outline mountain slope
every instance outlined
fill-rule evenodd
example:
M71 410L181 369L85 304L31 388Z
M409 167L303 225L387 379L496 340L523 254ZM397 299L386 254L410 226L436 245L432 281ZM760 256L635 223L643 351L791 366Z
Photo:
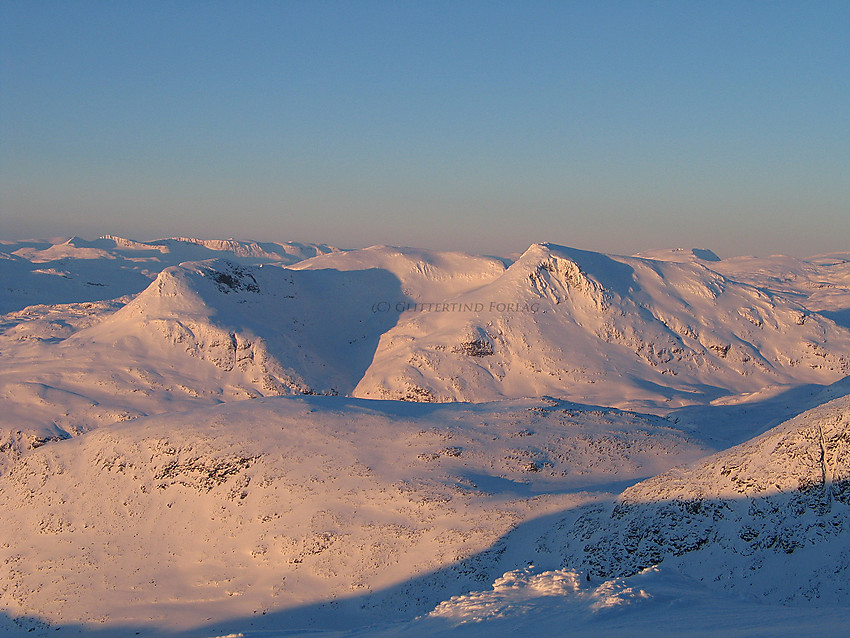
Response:
M676 468L625 490L611 507L602 506L585 514L546 541L564 548L564 565L581 566L595 574L609 576L631 575L662 561L693 577L740 594L780 603L850 604L847 575L850 567L850 394L816 407L748 442L686 468Z

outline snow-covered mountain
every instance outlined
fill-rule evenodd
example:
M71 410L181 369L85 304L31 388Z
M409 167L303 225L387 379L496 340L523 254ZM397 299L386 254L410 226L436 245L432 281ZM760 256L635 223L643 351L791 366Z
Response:
M715 399L724 395L755 391L771 385L833 382L850 371L850 332L798 302L724 276L695 259L683 262L609 256L546 244L533 245L499 277L484 286L446 298L418 300L382 338L373 363L356 388L355 396L438 401L481 400L547 394L606 404L633 402L635 406L662 400L672 405Z
M343 251L323 245L177 238L145 242L107 236L94 240L3 242L0 248L0 621L0 633L39 635L172 635L357 635L505 635L531 629L556 633L568 626L585 635L657 635L662 613L672 635L703 627L706 635L798 635L817 622L827 633L850 622L848 486L850 482L850 255L721 259L709 249L652 251L628 258L548 244L534 244L516 260L388 246Z
M141 294L104 301L33 306L0 317L0 345L5 365L0 371L0 393L6 406L0 425L9 452L125 419L236 399L297 393L335 394L420 401L480 401L548 395L589 403L660 412L684 405L700 404L807 383L830 383L848 371L850 331L802 304L756 286L739 283L708 268L696 254L683 261L615 257L549 245L535 245L508 267L503 259L422 250L379 247L350 251L329 251L289 266L279 260L291 249L300 258L326 249L315 246L178 239L145 243L109 238L88 242L75 238L59 245L20 247L7 260L14 270L47 258L121 274L130 253L175 258L224 250L230 257L164 266L167 261L138 257L146 267L162 267Z
M228 260L207 260L165 269L144 292L99 324L72 336L66 346L75 350L107 346L131 349L134 342L167 349L172 358L190 357L204 359L224 372L247 373L245 384L259 385L264 394L302 393L348 394L369 365L380 335L390 327L396 318L388 313L374 313L364 300L398 290L398 283L390 273L377 269L352 271L324 270L295 271L273 266L246 268Z

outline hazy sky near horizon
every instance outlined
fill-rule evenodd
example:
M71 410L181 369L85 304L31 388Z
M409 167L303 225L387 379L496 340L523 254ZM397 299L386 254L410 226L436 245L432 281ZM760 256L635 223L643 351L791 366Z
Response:
M569 2L243 1L55 2L3 0L0 11L0 238L116 234L141 239L178 235L323 242L349 248L379 243L506 254L540 240L618 254L675 246L711 248L721 255L783 253L799 255L850 249L850 2Z

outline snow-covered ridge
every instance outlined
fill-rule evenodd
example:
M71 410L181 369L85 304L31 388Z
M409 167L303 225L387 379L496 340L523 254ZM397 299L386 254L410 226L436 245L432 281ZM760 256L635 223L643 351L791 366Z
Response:
M309 258L317 255L336 252L340 250L326 245L306 244L294 242L278 243L271 242L241 241L230 239L201 239L185 237L173 237L149 242L148 245L161 247L171 250L175 248L179 249L181 244L189 244L199 246L217 252L229 253L237 257L265 259L271 261L292 263L296 261ZM105 235L102 239L109 238Z

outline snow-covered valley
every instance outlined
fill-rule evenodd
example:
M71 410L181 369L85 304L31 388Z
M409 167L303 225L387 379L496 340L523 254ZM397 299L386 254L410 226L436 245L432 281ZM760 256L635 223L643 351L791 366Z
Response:
M535 244L515 259L382 246L346 251L324 245L179 238L145 242L109 237L0 244L0 618L0 631L30 635L504 635L535 626L556 634L571 625L583 635L677 635L698 625L708 635L799 635L816 623L832 634L849 622L850 469L850 253L795 259L787 257L720 259L708 249L659 251L628 257L599 254L552 244Z

